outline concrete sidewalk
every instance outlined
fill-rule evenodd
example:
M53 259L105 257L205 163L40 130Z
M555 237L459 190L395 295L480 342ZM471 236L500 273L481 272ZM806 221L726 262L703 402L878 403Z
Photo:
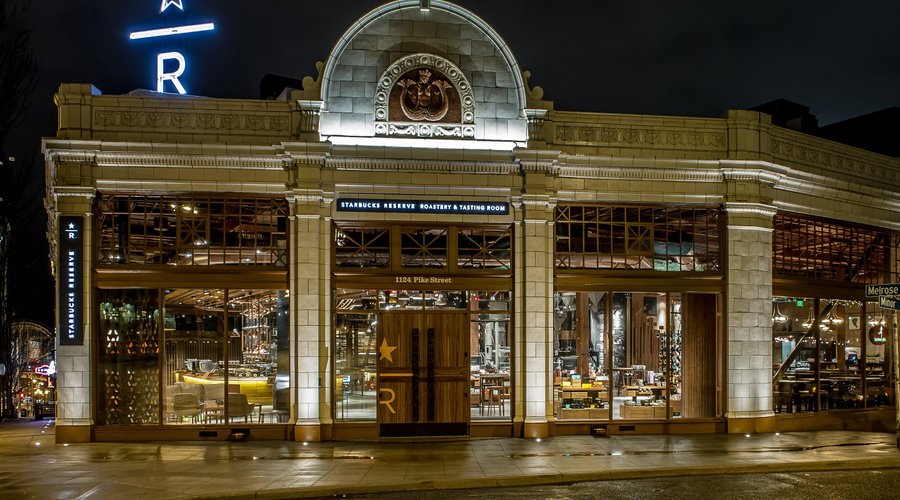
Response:
M55 444L52 422L21 421L0 423L0 490L6 498L114 499L213 498L304 498L370 492L428 489L493 487L700 474L855 469L900 468L900 456L893 434L846 432L818 432L754 435L676 435L662 436L560 437L542 440L500 439L442 441L427 443L397 442L362 443L358 442L301 443L285 442L203 442Z

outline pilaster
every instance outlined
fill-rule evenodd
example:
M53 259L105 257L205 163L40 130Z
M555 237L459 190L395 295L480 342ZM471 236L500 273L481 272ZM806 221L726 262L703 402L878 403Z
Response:
M754 432L768 430L774 417L772 409L772 341L771 314L772 280L772 223L776 210L771 205L762 203L731 202L724 205L727 215L727 271L726 278L727 344L726 377L727 381L726 404L729 432Z
M522 259L524 263L524 290L520 315L524 328L522 332L524 339L524 385L521 390L525 406L524 438L546 437L549 432L548 424L553 418L551 390L552 386L552 337L553 255L553 207L551 197L545 194L527 195L522 196L523 218L522 222L523 244Z
M92 356L93 330L94 317L92 313L93 291L91 280L91 262L93 253L92 220L92 206L95 190L90 188L74 187L56 187L53 191L55 212L50 233L53 243L54 252L53 258L57 260L59 216L74 216L83 218L83 243L80 281L82 297L80 316L82 320L83 338L81 345L60 345L58 333L56 340L56 356L58 368L56 420L56 442L90 442L94 407L91 370L94 364ZM65 331L65 325L61 324L59 310L66 306L60 303L57 295L55 322L56 332ZM64 263L56 261L54 267L57 271L55 277L57 290L66 285L61 282L60 266Z

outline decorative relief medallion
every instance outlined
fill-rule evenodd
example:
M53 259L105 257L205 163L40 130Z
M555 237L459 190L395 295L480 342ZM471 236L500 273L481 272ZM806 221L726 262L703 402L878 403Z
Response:
M475 115L473 91L462 71L447 59L431 54L420 53L406 56L391 64L380 79L375 94L375 134L381 136L475 138Z
M397 83L401 91L392 93L391 104L391 111L394 111L394 102L398 100L401 113L406 119L416 122L424 121L435 122L445 121L454 122L459 122L459 99L452 86L442 75L434 74L427 67L406 73ZM454 113L448 117L448 113L451 109L451 101L455 102L453 108ZM417 79L412 78L417 72ZM395 114L391 112L392 119Z

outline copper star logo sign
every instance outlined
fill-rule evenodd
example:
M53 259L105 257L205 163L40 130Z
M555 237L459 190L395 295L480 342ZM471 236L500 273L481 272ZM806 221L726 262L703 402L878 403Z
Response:
M391 363L393 363L392 353L397 349L397 347L388 345L387 341L388 340L384 339L380 347L379 346L380 356L379 360L386 360Z

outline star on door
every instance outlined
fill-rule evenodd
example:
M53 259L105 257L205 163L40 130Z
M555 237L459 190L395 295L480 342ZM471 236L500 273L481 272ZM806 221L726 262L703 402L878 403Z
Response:
M379 346L380 356L379 360L386 360L391 363L393 363L392 353L397 349L397 346L391 346L388 344L386 339L384 339L380 347Z

